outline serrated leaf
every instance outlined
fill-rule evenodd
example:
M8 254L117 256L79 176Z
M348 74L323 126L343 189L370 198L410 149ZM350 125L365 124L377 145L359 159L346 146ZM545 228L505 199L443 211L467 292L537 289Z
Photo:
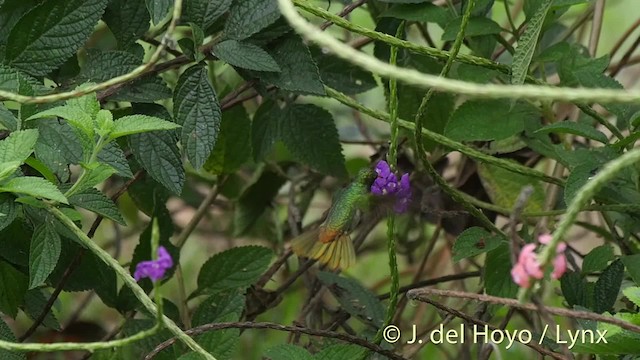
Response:
M565 185L564 198L566 204L570 204L573 199L577 193L587 182L591 178L595 175L594 171L597 167L597 165L592 163L586 163L574 167L568 177Z
M602 273L595 284L594 291L594 305L593 310L597 313L602 313L611 310L618 296L622 281L624 270L624 266L621 261L616 260L607 267Z
M182 126L181 141L183 147L191 164L197 169L201 168L213 149L219 132L221 117L221 110L213 87L209 81L206 68L196 65L184 71L179 79L174 92L174 117L176 122Z
M254 160L262 160L268 155L275 144L279 139L280 134L279 129L279 120L281 111L276 103L271 101L265 101L255 112L252 123L251 136L253 154Z
M283 186L287 179L274 172L268 170L263 172L257 181L245 190L238 200L234 215L234 236L240 236L246 233L256 222L266 209L271 203L281 187Z
M97 157L98 161L106 164L113 168L120 176L127 178L133 178L133 174L130 167L128 162L126 156L123 151L116 142L110 142L105 145L100 152Z
M33 151L39 135L38 130L34 129L29 129L27 130L15 131L9 134L9 136L0 142L0 163L11 162L17 161L17 162L22 163L30 156Z
M538 41L545 18L554 0L544 0L539 6L532 17L528 19L527 26L518 41L518 45L515 51L511 68L512 68L511 84L523 85L535 50L537 46Z
M228 40L217 44L212 48L212 53L220 59L234 66L246 69L260 71L279 72L280 68L274 59L263 49L253 44L241 42L234 40Z
M294 345L290 344L279 344L268 349L264 352L264 356L272 360L312 360L313 356L305 349L299 346Z
M640 306L640 287L628 287L623 290L623 294L637 306Z
M196 24L202 28L206 29L213 25L218 18L229 10L233 0L185 0L184 2L183 13L180 19L186 22L191 22Z
M587 281L581 276L579 272L568 271L560 278L562 293L570 307L578 306L589 307Z
M66 1L45 1L25 14L16 24L9 35L5 56L5 61L13 67L35 76L43 76L64 63L71 56L83 45L99 20L107 4L107 0L70 0Z
M382 13L379 17L390 17L403 20L414 21L429 23L437 23L440 27L444 28L449 21L453 18L450 12L444 7L437 6L431 3L425 2L427 3L413 4L401 4L395 5Z
M280 131L280 138L291 153L298 159L321 172L338 177L346 177L347 173L344 163L344 158L336 127L331 114L327 111L317 106L310 104L293 104L285 109L280 119L281 123L278 127Z
M28 282L27 276L17 270L12 266L6 262L0 260L0 312L1 312L15 319L18 311L18 307L23 303L24 296L27 290Z
M518 291L518 287L513 281L510 274L511 268L510 249L508 245L504 244L488 252L485 261L484 277L486 294L496 296L510 298L514 298Z
M15 219L18 213L18 209L15 203L15 198L10 195L6 194L0 194L0 230L2 230L11 224Z
M259 72L255 74L260 80L273 85L281 89L303 94L321 95L325 95L323 84L320 77L318 68L310 54L309 50L300 37L296 35L288 35L278 41L269 47L269 53L279 66L281 70L280 72Z
M470 17L465 32L465 37L498 34L504 30L494 21L484 16ZM445 41L454 41L461 27L462 17L458 17L448 22L444 29L441 40Z
M606 135L598 130L591 126L583 123L579 123L570 121L564 121L560 122L557 122L546 126L534 132L537 133L568 133L584 137L590 139L598 141L602 143L608 143L608 139Z
M54 184L42 178L27 176L17 177L9 180L0 186L0 192L9 192L29 195L34 197L53 200L66 204L68 204L67 200Z
M75 193L82 191L86 189L91 188L103 182L116 172L114 168L106 164L97 162L88 165L90 166L85 166L85 170L86 174L76 182L75 186Z
M29 289L34 289L42 284L56 267L61 251L61 247L60 238L50 222L46 221L42 224L38 225L34 231L31 241L29 260Z
M146 7L150 15L153 24L157 25L165 18L166 18L173 3L171 0L145 0ZM186 1L187 4L190 1Z
M193 325L196 326L212 323L221 322L232 322L239 321L244 309L245 300L245 296L236 290L224 293L218 293L210 296L200 304L193 316ZM195 338L198 343L206 350L212 353L216 358L221 360L228 359L233 359L233 353L239 343L240 329L225 329L217 331L205 333Z
M61 122L44 120L39 120L37 126L40 135L35 147L35 153L36 157L55 173L58 178L63 182L67 181L70 174L68 164L77 164L82 160L83 154L83 148L75 134L73 129L65 122Z
M483 141L504 139L523 131L525 122L534 121L539 118L539 110L535 107L524 102L517 102L512 107L508 101L500 100L469 100L464 103L455 110L445 128L445 135L453 140L462 141Z
M473 227L467 229L459 235L454 244L453 249L453 261L456 262L466 258L473 257L482 253L493 250L506 240L499 236L492 235L484 229L477 227Z
M604 340L600 340L596 333L592 342L588 336L584 342L578 340L575 345L571 350L572 352L589 354L590 357L599 354L598 358L608 360L623 357L633 358L635 355L640 354L640 334L623 329L615 325L602 322L597 322L597 330L604 335ZM640 322L640 316L636 313L626 313L618 312L613 317L619 320L630 323L637 324Z
M0 125L1 125L5 128L10 131L15 131L17 130L17 126L18 120L10 110L8 110L0 101Z
M35 321L43 312L50 296L46 291L39 289L34 289L26 291L25 298L24 311L28 314L31 319ZM43 325L53 330L60 331L61 329L60 325L54 313L55 307L48 312L43 321Z
M18 341L12 331L6 323L0 317L0 340L15 343ZM8 350L0 349L0 359L5 360L25 360L27 356L23 353L12 352Z
M242 165L251 158L251 123L247 113L243 106L237 106L223 112L220 133L217 140L216 145L203 167L207 171L213 174L233 173Z
M582 268L582 273L585 274L600 271L606 268L609 262L614 259L614 255L612 246L607 245L603 245L595 248L590 251L585 257L583 261Z
M314 355L314 360L349 360L358 358L362 353L362 348L356 345L350 344L338 344L336 345L331 345L322 349Z
M545 189L541 182L528 176L513 172L497 166L486 163L478 164L478 173L483 186L494 204L498 205L505 208L513 209L516 204L520 192L527 186L533 186L533 192L528 200L524 210L528 212L542 211L544 207L546 194Z
M629 255L621 257L621 260L625 266L630 276L636 285L640 285L640 254L635 254L633 255Z
M60 117L66 120L73 127L89 138L93 138L94 134L94 122L91 116L85 112L85 110L76 106L61 106L53 108L38 113L27 118L26 121L27 121L49 117Z
M348 94L356 94L364 92L377 87L377 83L372 74L358 66L331 54L323 54L321 50L317 48L312 48L311 52L317 64L322 82L328 86L341 92Z
M171 131L161 131L159 132L153 132L136 134L129 137L130 148L136 159L152 178L177 195L181 194L185 181L185 174L175 136Z
M112 220L124 226L127 225L115 203L100 191L94 188L89 188L69 196L68 200L71 205L78 206L93 212L104 217Z
M364 287L356 280L339 276L333 273L321 271L317 275L319 280L331 291L345 311L369 325L371 325L375 328L379 328L384 323L384 308L376 296L369 290Z
M222 291L248 287L256 281L268 267L274 254L270 249L258 246L243 246L229 249L215 255L205 262L200 270L197 281L199 293L216 293Z
M110 0L104 14L103 19L113 34L118 44L118 48L123 50L132 46L149 28L150 15L147 9L146 3L139 0L135 1L123 0Z
M114 121L113 129L109 136L112 139L128 135L152 131L165 130L169 130L178 128L181 126L174 123L154 117L145 115L130 115L128 116L124 116Z
M277 0L245 0L234 2L229 12L229 16L225 24L224 34L230 39L241 40L245 39L256 33L276 21L280 16Z

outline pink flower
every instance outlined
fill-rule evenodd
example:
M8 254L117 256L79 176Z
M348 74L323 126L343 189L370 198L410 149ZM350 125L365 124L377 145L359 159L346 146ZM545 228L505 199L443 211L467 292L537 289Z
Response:
M518 262L513 268L512 267L511 274L512 278L516 284L523 288L529 288L530 284L530 280L529 282L530 277L529 275L522 264Z
M537 245L533 243L524 246L519 254L517 262L511 270L511 275L514 282L523 288L530 288L530 278L541 279L544 277L544 273L538 260L535 252ZM560 242L556 248L556 256L553 261L553 270L551 276L554 279L559 279L565 272L567 268L567 262L564 253L566 249L566 243ZM548 245L553 237L549 234L544 234L539 236L538 240L540 244Z
M552 278L557 279L561 278L562 276L565 272L567 267L567 263L565 255L563 253L558 255L554 258L553 264L554 268L552 274L551 273Z

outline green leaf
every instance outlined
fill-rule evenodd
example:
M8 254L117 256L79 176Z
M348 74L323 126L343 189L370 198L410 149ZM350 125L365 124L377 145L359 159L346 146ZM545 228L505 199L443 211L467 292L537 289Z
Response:
M576 166L571 172L568 177L565 185L564 196L564 200L566 204L570 204L573 199L577 193L587 182L591 178L595 175L594 171L597 167L597 165L592 163L587 163L580 165Z
M305 349L299 346L294 345L290 344L279 344L269 348L264 352L264 356L272 360L313 360L314 357Z
M29 289L33 289L43 284L47 278L55 268L59 259L61 250L61 244L59 236L49 221L46 221L35 228L31 241L29 260Z
M110 134L110 138L113 139L128 135L152 131L165 130L169 130L178 128L181 126L174 123L154 117L145 115L132 115L128 116L123 116L115 121L113 129Z
M147 9L145 2L139 0L135 1L123 0L110 0L104 14L103 19L113 34L118 44L118 48L124 50L133 46L137 40L145 34L149 28L150 15Z
M104 146L100 152L97 157L98 161L106 164L113 168L120 176L127 178L133 178L133 174L127 160L126 156L122 150L116 142L109 142Z
M523 131L525 122L536 121L539 117L539 110L535 107L524 102L517 102L512 107L508 101L500 100L469 100L457 108L450 118L445 130L445 135L453 140L462 141L483 141L504 139Z
M12 331L6 323L0 317L0 340L15 343L18 341ZM5 360L26 360L26 354L22 353L13 352L8 350L0 349L0 359Z
M480 163L478 166L478 173L483 186L494 204L498 205L505 208L512 209L515 205L520 192L527 186L533 186L533 192L526 205L524 210L528 212L542 211L544 207L546 194L545 188L541 182L528 176L513 172L497 166L486 163Z
M181 17L181 21L195 23L203 29L206 29L213 25L219 17L228 11L233 1L231 0L184 0L183 7L183 12Z
M604 335L606 342L602 340L598 341L598 337L594 335L594 341L587 337L585 342L578 340L571 351L577 353L584 353L592 356L599 354L598 358L608 360L628 357L634 359L634 355L621 355L624 354L640 354L640 335L631 331L623 329L615 325L602 322L597 322L597 330ZM619 312L612 317L625 322L637 324L640 322L640 318L637 313L623 313Z
M332 292L344 310L367 324L371 325L375 328L379 328L383 324L385 311L381 302L372 292L360 284L357 280L343 277L333 273L321 271L317 275L319 280Z
M561 121L546 126L534 132L535 133L568 133L584 137L590 139L598 141L602 143L608 143L608 139L606 135L598 130L591 126L583 123L579 123L570 121Z
M213 87L209 81L206 68L196 65L185 70L179 79L174 92L174 117L176 122L182 126L181 142L189 160L195 169L200 169L214 148L219 131L221 119L221 110Z
M314 355L314 360L350 360L358 358L362 353L362 348L356 345L350 344L338 344L336 345L331 345L322 349Z
M10 131L15 131L17 130L17 126L18 120L10 110L8 110L0 101L0 125L1 125L5 128Z
M92 139L94 135L94 122L91 115L87 114L83 108L76 106L70 106L61 106L52 108L38 113L27 118L26 121L27 121L49 117L60 117L66 120L73 127L81 132L86 137Z
M611 310L618 296L622 281L624 270L624 266L621 261L616 260L607 267L602 273L595 284L594 291L594 312L601 313Z
M256 111L253 118L251 133L251 140L254 160L262 160L269 154L275 144L280 139L279 124L280 116L282 112L276 103L271 101L265 101Z
M331 54L323 54L319 48L313 47L311 52L317 63L321 78L323 83L330 87L347 94L356 94L364 92L377 87L377 83L372 74L358 66Z
M493 250L506 240L500 236L491 234L482 228L476 227L472 227L467 229L459 235L454 244L453 249L453 261L457 262L463 259L476 256L483 253Z
M630 276L636 285L640 285L640 254L631 255L620 257L627 270Z
M223 291L241 288L242 289L246 288L255 282L269 266L274 253L268 248L257 246L244 246L242 247L235 247L217 254L210 258L201 268L197 279L198 289L198 293L215 293Z
M171 0L145 0L146 7L150 15L153 24L157 25L161 22L166 18L173 3ZM187 4L191 1L186 1Z
M500 32L505 31L496 22L484 16L478 17L471 17L465 31L465 37L499 34ZM441 38L444 41L454 41L461 27L462 17L457 17L447 23Z
M209 172L216 175L233 173L251 158L251 123L247 113L243 106L237 106L223 112L220 132L215 146L211 154L204 165L204 169Z
M124 226L127 225L115 203L100 191L94 188L89 188L69 196L68 200L71 205L78 206L93 212L104 217L112 220Z
M98 136L105 136L109 134L113 130L114 126L113 116L111 112L107 110L100 110L97 114L95 120L98 131Z
M427 2L426 3L416 4L401 4L395 5L382 13L379 17L390 17L398 19L428 23L437 23L440 27L445 28L446 24L453 19L452 15L445 7L437 6L431 3Z
M9 180L0 186L0 192L9 192L29 195L34 197L53 200L61 203L68 204L67 200L54 184L42 178L27 176L17 177Z
M241 42L234 40L228 40L217 44L213 47L212 52L218 58L234 66L246 69L259 71L280 72L280 68L274 59L263 49L253 44Z
M7 194L0 194L0 230L2 230L11 224L15 219L18 213L18 209L15 203L15 198Z
M260 80L273 85L281 89L303 94L320 95L325 96L323 84L320 78L319 71L307 47L299 36L295 35L287 35L274 44L269 46L269 53L279 66L281 70L280 72L260 72L255 74Z
M321 172L338 177L346 177L347 173L344 163L344 158L336 127L331 114L327 111L317 106L310 104L294 104L287 107L283 112L279 128L281 132L280 137L289 151L298 159Z
M623 290L623 294L637 306L640 306L640 287L628 287Z
M50 296L50 294L44 290L38 289L27 290L25 297L24 310L32 320L36 320L43 312ZM55 308L54 306L47 314L42 322L44 326L57 331L61 331L60 325L54 313Z
M513 58L512 69L511 83L519 85L524 84L534 52L536 48L543 24L547 13L552 4L553 0L544 0L539 6L532 17L528 21L526 28L518 41L518 45Z
M579 272L568 271L560 278L562 294L570 307L581 306L585 308L589 306L589 291L587 281L581 276Z
M17 171L21 164L21 162L17 161L10 161L8 162L0 163L0 180L3 180L11 176Z
M503 244L493 250L489 251L486 256L484 273L485 289L486 294L501 297L514 298L518 290L518 286L512 280L510 273L512 265L510 256L511 256L509 245Z
M38 120L37 125L39 133L39 137L35 147L35 153L36 157L55 173L58 178L63 182L67 181L70 175L68 164L77 164L82 161L83 153L83 148L75 134L73 129L65 122L50 121L46 120Z
M257 221L271 203L281 187L283 186L287 179L274 172L268 170L263 172L257 181L246 189L240 197L236 206L234 216L234 228L233 232L234 236L240 236L246 233Z
M230 9L229 16L225 24L224 34L230 39L242 40L247 38L275 22L280 16L278 5L276 0L246 0L234 2Z
M6 138L0 142L0 163L16 161L22 163L30 156L34 149L38 136L38 130L34 129L27 129L29 130L14 131Z
M171 131L160 131L136 134L129 137L130 148L136 159L152 178L177 195L181 194L185 181L185 174L180 155L176 142L176 136Z
M244 310L245 298L243 294L238 291L230 291L230 292L214 294L202 302L196 310L193 316L193 325L197 326L211 323L222 322L235 322L239 321ZM240 329L225 329L212 332L207 332L195 338L197 342L218 359L233 359L233 354L240 341Z
M27 292L28 281L27 277L5 261L0 261L0 312L1 312L15 319L18 311L18 307L22 305L25 293Z
M86 166L85 167L86 175L77 181L75 191L75 193L91 188L103 182L116 172L114 168L106 164L102 163L95 162Z
M615 258L612 247L608 245L601 245L591 250L585 257L583 261L582 268L582 273L587 274L604 270L607 266L609 262Z
M25 14L16 24L9 35L5 56L5 61L13 67L35 76L43 76L64 63L71 56L83 45L99 20L107 4L107 0L70 0L66 1L45 1Z

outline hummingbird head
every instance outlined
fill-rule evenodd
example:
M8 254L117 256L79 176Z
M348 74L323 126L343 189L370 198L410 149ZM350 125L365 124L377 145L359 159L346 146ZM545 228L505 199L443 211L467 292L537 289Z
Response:
M377 173L373 170L369 168L363 168L357 173L355 181L357 182L365 185L370 186L376 178L377 177Z

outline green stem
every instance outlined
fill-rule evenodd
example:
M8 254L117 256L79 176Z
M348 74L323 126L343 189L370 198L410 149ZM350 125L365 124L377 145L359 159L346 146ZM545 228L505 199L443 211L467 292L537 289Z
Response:
M95 243L62 212L57 208L53 206L49 206L48 210L76 235L81 242L101 260L115 271L117 275L121 278L125 285L130 288L136 297L147 310L154 316L158 316L158 311L156 305L148 296L145 292L124 268L112 257ZM162 321L165 327L169 329L173 334L183 342L192 350L198 353L208 360L217 360L205 350L201 346L174 323L171 319L166 316L162 315Z
M18 352L49 352L68 351L83 350L92 352L103 349L108 349L125 346L156 334L160 328L159 324L156 324L150 329L139 332L129 337L121 339L103 342L94 342L76 343L72 342L47 344L37 343L17 343L1 340L0 341L0 349Z

